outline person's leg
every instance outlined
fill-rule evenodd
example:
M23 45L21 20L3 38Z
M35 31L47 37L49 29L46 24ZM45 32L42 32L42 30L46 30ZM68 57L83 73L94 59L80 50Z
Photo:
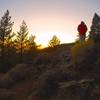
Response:
M85 37L87 36L83 35L83 41L85 41Z
M80 34L79 39L80 37L80 43L82 43L83 39L83 38Z
M85 35L80 35L80 43L83 43L85 40Z

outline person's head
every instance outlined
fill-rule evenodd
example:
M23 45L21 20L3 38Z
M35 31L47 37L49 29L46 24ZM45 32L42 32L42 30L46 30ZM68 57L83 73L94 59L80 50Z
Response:
M84 21L81 21L81 24L85 24Z

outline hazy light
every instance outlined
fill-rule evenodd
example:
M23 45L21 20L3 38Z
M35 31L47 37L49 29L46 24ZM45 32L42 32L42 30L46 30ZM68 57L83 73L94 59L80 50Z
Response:
M61 43L67 43L75 41L75 40L77 37L77 30L76 30L78 25L81 21L81 20L85 21L88 27L88 31L90 30L90 26L92 22L93 15L96 11L100 16L100 0L1 0L0 3L0 17L1 17L8 8L12 17L12 21L14 21L14 32L19 31L19 27L21 24L22 20L25 20L27 25L28 25L29 31L29 33L35 35L36 37L36 42L45 46L49 45L48 44L48 42L52 37L54 35L55 35L60 39Z

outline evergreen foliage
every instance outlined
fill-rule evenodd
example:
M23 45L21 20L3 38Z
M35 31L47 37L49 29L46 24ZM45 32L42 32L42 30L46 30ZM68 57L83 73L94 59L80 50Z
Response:
M60 44L60 40L59 39L55 34L49 42L48 46L51 47L55 47L55 46Z
M100 16L99 15L95 13L95 14L92 21L91 29L90 34L90 38L91 38L95 41L100 41Z
M7 10L5 14L3 16L0 21L0 45L1 53L0 51L1 55L1 63L3 67L5 63L6 50L5 52L6 48L6 46L8 43L9 45L13 36L11 33L12 31L12 27L14 23L11 21L11 16L9 15L9 11Z
M21 61L23 58L23 54L25 51L27 46L28 38L28 28L25 21L23 20L22 24L21 24L19 32L17 32L16 38L16 42L17 52L21 53L20 54Z
M32 35L29 37L29 44L28 42L29 48L29 50L33 50L37 48L37 46L35 40L36 37Z

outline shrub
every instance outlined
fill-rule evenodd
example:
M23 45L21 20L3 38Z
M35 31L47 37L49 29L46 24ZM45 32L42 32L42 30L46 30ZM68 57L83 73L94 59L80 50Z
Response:
M87 50L92 48L94 43L93 42L91 39L88 39L88 40L82 43L78 42L71 48L71 52L73 60L75 63L78 59L79 60L83 59L85 54L86 54Z
M16 93L8 90L6 89L0 89L0 100L16 100Z
M31 64L30 66L26 64L19 64L14 67L16 68L14 68L5 74L0 81L0 87L7 87L7 88L13 85L18 83L20 81L24 80L29 79L32 74L33 76L34 70L33 72L33 67Z

